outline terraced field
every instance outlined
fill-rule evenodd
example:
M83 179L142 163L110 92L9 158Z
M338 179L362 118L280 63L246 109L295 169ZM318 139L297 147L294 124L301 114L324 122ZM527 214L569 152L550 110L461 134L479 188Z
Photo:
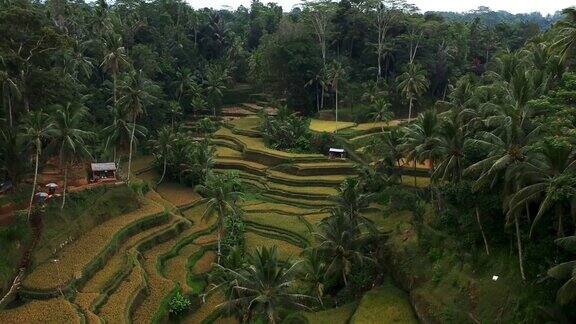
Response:
M43 319L49 322L62 322L113 323L126 322L147 323L161 321L167 317L167 304L173 293L179 290L185 293L201 293L206 285L204 274L211 269L215 256L215 224L201 221L206 202L190 188L165 182L155 191L149 191L143 199L142 207L136 211L114 218L92 229L79 239L64 247L55 260L37 265L24 280L21 295L32 300L0 314L0 323L14 323L18 318ZM257 130L259 117L244 117L219 130L213 140L216 151L216 171L237 170L250 191L243 203L246 226L246 247L251 250L261 246L276 245L283 259L298 257L302 250L313 244L312 234L321 220L328 216L326 208L334 205L330 197L336 194L338 186L346 177L355 176L356 165L348 160L331 160L319 154L296 154L271 150L265 146ZM211 322L210 312L222 301L222 296L212 295L182 322L189 323ZM315 319L335 317L343 323L356 316L356 305L349 305L324 313L305 315L313 323ZM159 177L150 167L151 160L146 156L135 160L135 176L148 181L154 181ZM378 209L368 214L379 226L388 226L380 218ZM64 293L73 297L68 300L61 298ZM235 322L231 318L222 322Z

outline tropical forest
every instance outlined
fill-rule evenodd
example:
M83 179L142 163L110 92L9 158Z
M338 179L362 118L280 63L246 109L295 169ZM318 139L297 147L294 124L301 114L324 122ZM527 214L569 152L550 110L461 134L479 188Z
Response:
M576 7L558 6L552 14L529 10L513 13L484 6L464 12L446 10L426 11L406 0L304 0L293 6L255 0L207 9L209 1L151 0L0 0L0 323L326 323L333 324L410 323L576 323Z

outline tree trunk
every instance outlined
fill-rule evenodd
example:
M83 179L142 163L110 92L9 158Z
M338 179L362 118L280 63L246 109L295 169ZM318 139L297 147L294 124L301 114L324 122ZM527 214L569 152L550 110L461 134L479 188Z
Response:
M523 256L520 229L518 217L516 214L515 219L515 226L516 232L517 246L518 252L519 266L522 279L522 281L526 279L524 271L523 260Z
M217 250L218 248L217 255L217 263L220 264L221 248L221 226L219 226L217 236Z
M156 187L157 189L163 180L165 176L167 165L167 158L165 154L164 159L163 168L163 172L160 179L159 180L156 185Z
M320 105L322 111L324 108L324 101L325 91L324 87L322 87L321 94L321 98Z
M133 150L133 143L135 134L136 120L136 116L134 116L133 121L133 125L131 135L129 151L129 157L128 168L127 181L130 181L131 171L131 166Z
M335 92L335 101L336 99L335 106L336 111L335 114L335 118L337 123L338 121L338 90L336 87ZM337 131L337 128L336 129Z
M32 191L30 199L28 214L27 219L30 220L31 211L34 198L35 191L37 184L37 178L39 166L40 147L37 147L36 151L35 164L35 171L33 185Z
M8 111L9 123L11 129L13 126L13 120L12 105L11 101L10 94L8 94L7 103L8 107Z
M64 208L66 200L67 186L68 167L68 165L66 161L65 166L64 180L63 191L63 198L61 208L62 209Z
M409 102L409 111L408 122L412 121L411 120L412 112L413 103L413 99L414 98L410 97Z
M557 235L558 238L560 238L564 236L564 232L562 209L560 205L558 203L555 208L555 211L558 222Z
M117 101L117 81L116 72L113 72L112 79L113 77L113 100L114 106L116 109Z
M414 161L414 187L417 187L417 162L415 158Z
M487 256L488 255L490 255L488 242L484 231L483 228L480 217L480 213L478 208L476 205L475 210L477 223L478 223L481 234L483 238L484 243Z

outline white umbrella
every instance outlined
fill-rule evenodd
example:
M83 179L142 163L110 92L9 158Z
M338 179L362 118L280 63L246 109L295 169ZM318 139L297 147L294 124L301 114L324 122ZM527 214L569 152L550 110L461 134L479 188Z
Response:
M43 192L39 192L35 194L36 196L41 197L47 197L48 195L47 193Z
M49 183L45 186L51 188L55 188L59 186L55 183Z

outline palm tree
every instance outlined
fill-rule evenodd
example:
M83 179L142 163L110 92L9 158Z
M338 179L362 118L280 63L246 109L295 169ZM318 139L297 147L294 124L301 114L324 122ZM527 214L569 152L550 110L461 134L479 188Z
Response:
M126 112L132 122L132 128L130 137L129 154L127 181L130 181L131 173L131 166L137 122L137 118L146 111L146 106L152 102L155 98L151 93L155 91L155 85L149 80L145 78L141 70L139 71L131 71L123 81L120 89L122 96L119 101L119 104L126 109Z
M105 151L108 152L111 148L113 160L119 164L119 155L128 151L131 137L131 131L134 125L126 118L126 114L121 107L109 107L113 119L111 124L102 129L102 133L105 138ZM144 136L146 132L146 128L141 125L136 125L135 134L135 140Z
M464 126L460 125L457 111L450 111L449 116L440 123L438 131L438 136L439 140L437 144L437 149L439 160L439 162L432 175L433 178L439 178L443 180L448 180L457 183L461 180L464 167L464 145L467 134L464 130Z
M301 302L312 297L295 293L291 291L296 282L299 269L298 264L279 259L276 247L259 247L249 256L248 265L238 270L225 268L218 265L216 266L229 274L229 281L228 285L232 285L237 294L228 296L230 299L217 306L219 310L223 311L228 314L236 313L241 309L244 316L241 322L256 322L263 320L269 323L275 323L281 320L281 310L300 310L308 308Z
M5 71L0 71L0 82L2 94L3 102L3 106L8 110L7 114L8 118L8 125L13 128L14 111L13 106L14 100L17 100L21 98L21 94L20 89L16 81Z
M113 81L113 104L116 105L117 103L117 78L118 74L123 66L129 65L128 58L126 50L122 44L122 39L120 36L112 35L104 40L104 44L106 51L104 58L100 65L105 71L111 74Z
M227 85L230 81L229 70L219 65L210 65L207 70L205 79L204 83L205 89L209 103L212 107L213 111L213 115L216 116L216 109L223 95L224 90L227 88Z
M165 176L167 167L168 155L172 148L172 146L175 140L173 129L165 126L158 131L157 139L152 141L153 149L154 147L155 154L163 159L163 171L160 179L156 184L156 189L160 185L163 180Z
M201 112L207 108L207 102L200 96L196 96L191 100L190 105L193 112L193 116L197 116L195 115L199 112Z
M370 226L374 224L361 214L362 209L367 208L374 197L373 193L366 194L362 192L362 187L360 181L356 178L349 177L343 181L338 189L338 194L332 199L337 203L338 207L344 211L350 218L354 222L364 224Z
M562 61L566 61L576 50L576 8L572 7L573 8L567 8L563 10L563 14L566 15L564 19L558 23L558 27L560 28L559 37L552 46L559 50Z
M434 162L440 153L439 149L440 143L440 139L438 135L439 127L439 121L437 113L434 109L430 109L419 115L416 122L405 128L404 143L400 146L400 150L406 153L406 159L415 161L414 162L415 167L417 162L423 163L429 160L430 166L430 175L432 176L434 169ZM416 177L415 179L415 186L416 184Z
M10 180L15 188L21 183L23 177L27 171L27 165L22 161L26 161L28 156L25 148L24 141L15 128L7 127L0 127L0 170L6 179Z
M301 276L301 280L305 282L309 287L309 295L316 297L321 305L323 305L324 286L326 269L326 264L317 249L309 249L304 252L303 256Z
M373 119L375 123L382 122L381 131L384 132L384 128L386 123L393 119L394 114L390 109L391 105L383 98L379 98L374 101L374 106L376 110L372 115Z
M522 172L523 176L528 182L526 186L514 193L509 203L508 216L517 213L531 202L538 201L540 205L537 214L532 222L530 233L531 236L535 227L548 210L554 209L556 217L557 231L558 238L564 235L563 218L565 210L564 205L576 202L573 193L576 192L576 184L573 180L576 175L576 154L569 143L565 142L549 140L545 140L540 145L540 149L531 156L528 156L525 168Z
M317 249L327 260L326 277L334 276L342 280L346 287L348 283L347 278L351 271L353 263L361 264L366 261L373 261L362 253L361 248L371 236L362 232L358 224L351 219L343 210L333 208L331 216L323 220L320 226L320 232L314 234L319 242Z
M218 234L218 263L220 263L221 251L221 237L225 219L230 216L238 217L240 213L239 207L237 203L241 196L241 192L237 191L237 184L235 181L231 181L230 177L225 175L216 175L209 171L203 184L198 186L197 190L205 197L208 198L207 206L202 216L202 220L208 220L216 215L217 219Z
M548 275L556 279L565 281L562 287L557 291L557 300L562 305L568 305L576 300L576 260L573 260L559 264L548 270ZM559 238L554 242L563 249L569 252L576 253L576 236L568 236L570 237Z
M408 120L411 121L412 113L413 101L423 94L427 89L429 85L426 75L425 70L418 65L413 63L409 63L406 72L400 75L397 80L398 84L398 89L409 102L409 111Z
M327 76L329 80L329 83L335 92L335 121L338 122L338 118L339 86L341 82L345 79L346 75L346 70L344 66L343 66L341 62L334 60L330 65L327 71Z
M171 101L169 104L168 110L168 114L171 122L171 127L174 128L175 122L175 120L179 118L182 114L182 109L179 103L175 101Z
M61 209L65 207L67 189L68 173L69 166L77 160L90 156L85 141L94 134L91 132L82 130L82 124L88 112L86 108L82 106L74 106L69 104L64 107L60 107L54 114L54 128L53 145L58 151L60 163L60 167L64 169L64 174L63 197Z
M492 132L486 131L478 132L477 137L466 140L469 145L480 148L489 153L487 157L466 168L465 173L480 173L475 185L476 189L488 184L493 188L499 177L505 179L505 186L502 193L505 201L510 201L511 191L520 189L519 175L527 156L531 150L531 145L535 140L538 133L538 128L531 129L521 116L518 111L505 105L500 109L500 114L489 118L486 123L495 128ZM520 272L523 279L525 280L519 219L519 213L508 214L508 222L514 221L516 233Z
M34 177L28 212L28 218L30 218L35 191L37 185L37 181L39 166L39 158L41 154L44 141L51 138L53 134L53 129L54 125L47 114L41 111L32 111L27 117L24 123L22 131L23 131L23 139L32 146L34 147L35 153L35 166Z
M182 104L181 100L184 96L188 94L191 88L198 90L198 86L194 80L194 76L190 70L186 68L182 68L184 69L179 69L176 73L175 81L172 82L172 86L174 87L177 100L179 104Z

